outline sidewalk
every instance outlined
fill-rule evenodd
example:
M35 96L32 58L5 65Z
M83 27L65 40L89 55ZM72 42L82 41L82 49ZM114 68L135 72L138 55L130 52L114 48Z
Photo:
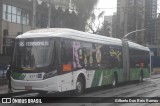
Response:
M150 78L155 79L160 78L160 74L152 74Z
M8 80L4 78L0 78L0 94L3 94L8 93Z
M8 85L7 84L5 85L0 85L0 94L4 94L8 92Z

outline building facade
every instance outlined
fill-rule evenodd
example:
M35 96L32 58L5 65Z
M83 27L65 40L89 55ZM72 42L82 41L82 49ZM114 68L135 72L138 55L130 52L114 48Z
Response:
M123 38L124 35L128 33L136 30L143 29L145 28L145 0L117 0L117 24L118 22L117 30L117 34L118 38ZM142 44L145 42L143 42L144 40L144 32L138 32L136 33L135 33L130 36L127 36L130 38L127 38L135 42Z
M114 13L112 17L112 37L116 38L117 36L117 13Z
M157 32L156 30L157 34L157 56L160 56L160 29L159 31L160 27L160 14L158 14L157 21Z
M108 24L110 31L109 32L109 36L112 37L112 25L111 27L112 23L112 16L104 16L104 24Z
M157 13L157 0L146 0L146 7L145 5L146 9L146 13L144 14L146 14L145 19L145 25L147 29L147 31L148 31L146 35L147 35L146 40L147 43L151 45L156 45L157 43L156 27L156 23Z
M74 11L70 11L69 8L70 0L0 0L0 19L1 17L0 24L0 54L2 54L6 55L10 54L12 49L10 49L13 43L16 36L29 30L37 28L47 28L48 24L50 24L50 27L65 27L70 28L77 29L76 17L77 17L76 13ZM49 6L51 6L50 11L50 15L49 12Z
M157 44L156 25L157 7L157 0L117 0L117 25L118 23L117 32L117 37L120 38L121 38L126 34L132 31L143 29L146 29L146 31L143 31L135 33L130 36L129 35L129 39L140 44L147 45L152 45L152 46Z
M146 33L146 38L145 40L148 45L156 57L158 54L158 44L157 29L157 22L158 24L157 19L157 0L146 0L146 7L145 5L146 9L146 13L145 20L146 20L145 22L145 26L147 30Z

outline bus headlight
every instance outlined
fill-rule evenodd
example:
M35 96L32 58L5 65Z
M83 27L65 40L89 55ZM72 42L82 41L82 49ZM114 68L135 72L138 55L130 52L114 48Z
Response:
M43 79L51 78L52 77L56 75L57 73L57 71L55 70L44 74Z

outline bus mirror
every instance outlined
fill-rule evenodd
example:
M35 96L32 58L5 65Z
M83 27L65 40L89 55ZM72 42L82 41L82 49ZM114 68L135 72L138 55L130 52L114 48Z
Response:
M63 71L67 72L72 71L72 65L70 64L63 64Z

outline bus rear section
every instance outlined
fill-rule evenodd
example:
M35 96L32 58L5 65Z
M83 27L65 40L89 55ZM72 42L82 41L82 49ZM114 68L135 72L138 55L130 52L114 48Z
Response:
M143 78L147 78L150 77L150 50L146 47L140 45L126 40L123 40L122 43L123 43L122 48L123 46L123 70L126 77L127 78L123 81L131 81L136 80L143 81Z

